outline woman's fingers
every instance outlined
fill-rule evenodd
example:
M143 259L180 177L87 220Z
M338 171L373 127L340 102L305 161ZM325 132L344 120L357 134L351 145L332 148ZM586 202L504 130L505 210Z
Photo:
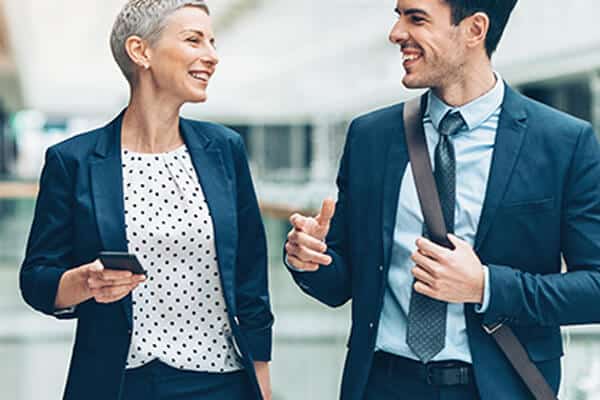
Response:
M91 289L98 289L108 287L128 285L135 284L145 281L145 275L132 275L126 278L112 279L100 278L95 276L91 276L87 281L88 287Z
M100 288L96 289L92 289L92 293L96 301L100 303L111 303L119 300L126 296L139 285L139 282L135 282L137 283L123 285L113 286Z

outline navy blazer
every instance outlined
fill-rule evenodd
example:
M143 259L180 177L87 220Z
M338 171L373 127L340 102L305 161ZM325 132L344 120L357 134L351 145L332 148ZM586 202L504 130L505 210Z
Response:
M560 325L600 322L600 157L600 148L591 125L526 98L507 87L501 113L488 185L474 248L482 262L489 266L491 298L489 308L483 316L475 313L473 304L465 304L465 317L477 384L482 399L527 399L531 397L515 372L490 336L483 331L481 323L503 322L511 326L533 360L556 392L559 388L562 347ZM400 183L409 160L403 128L403 105L399 104L356 119L350 126L337 181L339 191L337 207L326 242L334 263L313 273L292 272L294 279L306 293L331 306L339 306L352 299L352 325L342 387L342 400L361 400L372 361L389 266ZM569 273L561 275L561 253L568 264Z
M122 180L121 141L122 112L115 120L103 127L72 138L48 149L26 254L20 273L20 285L24 300L35 309L54 316L54 304L60 277L68 269L96 260L100 251L127 251ZM273 317L271 313L268 292L266 239L242 141L239 135L221 125L180 119L180 128L204 192L214 223L216 247L222 284L232 330L242 356L245 369L251 376L255 390L259 393L252 360L270 361ZM80 304L69 318L77 318L77 330L64 398L70 400L106 400L119 398L132 331L132 300L130 295L119 301L109 304L98 303L93 299Z

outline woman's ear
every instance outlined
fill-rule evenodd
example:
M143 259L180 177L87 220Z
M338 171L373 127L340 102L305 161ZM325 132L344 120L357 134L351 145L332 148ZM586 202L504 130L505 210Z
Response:
M127 38L125 44L125 48L127 53L131 59L133 63L142 68L147 69L150 67L150 61L148 53L148 47L147 42L142 39L138 36L133 35Z
M467 47L474 48L481 46L485 49L486 38L489 32L490 22L489 16L486 13L478 12L463 20L467 41Z

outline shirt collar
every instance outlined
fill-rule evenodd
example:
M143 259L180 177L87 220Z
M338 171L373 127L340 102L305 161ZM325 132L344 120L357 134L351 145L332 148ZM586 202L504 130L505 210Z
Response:
M503 81L499 73L494 72L496 79L496 83L492 89L485 94L462 106L458 107L452 107L446 104L431 91L429 91L426 111L426 115L429 115L436 130L438 129L442 119L450 111L459 111L465 121L469 131L476 129L486 121L501 105L503 101L505 89Z

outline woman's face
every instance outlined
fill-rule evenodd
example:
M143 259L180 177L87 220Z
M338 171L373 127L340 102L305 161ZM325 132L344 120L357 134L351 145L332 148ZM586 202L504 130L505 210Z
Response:
M183 103L188 102L205 102L207 97L206 92L209 81L215 70L218 60L214 44L214 35L209 15L202 9L198 7L187 6L180 9L169 16L167 23L158 41L149 49L150 71L152 78L160 93L167 93Z

